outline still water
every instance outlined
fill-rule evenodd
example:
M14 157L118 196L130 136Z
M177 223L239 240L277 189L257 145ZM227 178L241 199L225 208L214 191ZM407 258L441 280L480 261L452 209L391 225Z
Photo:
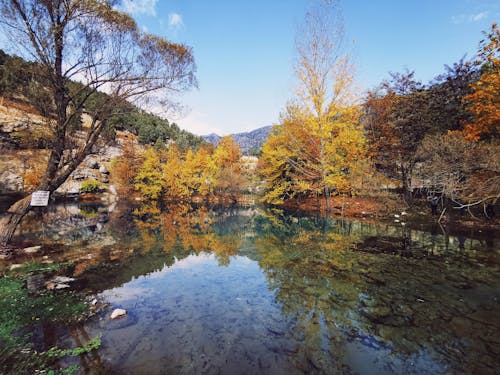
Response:
M46 333L47 346L72 347L101 334L102 348L78 359L82 370L86 374L449 374L493 374L499 372L500 342L500 248L496 232L455 232L431 225L426 227L408 222L351 222L256 208L210 209L204 207L176 206L163 211L154 206L139 207L132 213L125 209L94 206L64 205L28 218L17 237L27 242L45 237L44 254L57 261L72 261L75 265L74 275L84 290L108 306L97 316L77 327L51 327ZM112 320L108 317L113 308L125 308L128 313L124 319Z

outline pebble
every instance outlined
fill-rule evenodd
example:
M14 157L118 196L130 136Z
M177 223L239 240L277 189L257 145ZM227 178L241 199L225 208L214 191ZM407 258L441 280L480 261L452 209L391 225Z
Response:
M32 247L27 247L23 249L23 252L27 254L31 254L39 252L41 248L41 246L30 246Z

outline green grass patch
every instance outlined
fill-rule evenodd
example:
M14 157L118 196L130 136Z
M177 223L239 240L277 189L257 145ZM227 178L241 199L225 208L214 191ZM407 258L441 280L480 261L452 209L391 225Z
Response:
M43 353L37 353L32 350L30 330L36 325L57 323L70 324L83 320L88 317L89 310L87 305L84 301L84 296L72 291L51 291L43 290L35 294L31 293L25 286L25 282L33 274L51 274L68 266L53 264L31 264L20 268L10 271L0 279L0 373L18 374L31 373L36 369L47 369L47 374L54 362L54 358L70 355L79 355L99 347L101 340L93 340L81 348L69 349L52 349ZM60 374L62 370L58 370L53 374Z
M80 193L95 193L99 192L101 188L101 183L100 185L99 181L89 179L82 182L80 189Z

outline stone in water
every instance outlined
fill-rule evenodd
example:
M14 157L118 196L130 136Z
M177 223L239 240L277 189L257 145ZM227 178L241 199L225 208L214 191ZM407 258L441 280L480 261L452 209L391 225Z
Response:
M111 315L111 319L115 319L123 317L127 314L127 311L123 309L114 309Z

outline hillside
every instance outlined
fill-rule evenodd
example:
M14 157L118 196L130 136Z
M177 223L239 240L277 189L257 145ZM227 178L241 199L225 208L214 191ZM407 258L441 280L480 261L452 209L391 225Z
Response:
M239 145L241 149L244 154L254 154L259 152L263 144L267 139L271 131L273 126L266 126L254 130L249 132L236 133L231 135L235 141ZM213 144L217 145L222 136L213 133L205 136L202 136L204 140Z

